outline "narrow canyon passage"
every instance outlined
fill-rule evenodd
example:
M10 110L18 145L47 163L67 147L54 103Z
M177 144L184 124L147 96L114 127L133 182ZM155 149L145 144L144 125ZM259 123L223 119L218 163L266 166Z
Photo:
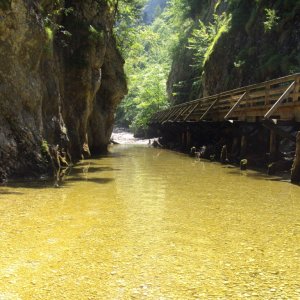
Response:
M251 171L242 172L236 168L195 160L178 153L148 147L144 145L116 145L111 148L108 156L93 160L82 161L71 171L62 187L58 189L31 182L19 182L0 189L0 240L1 244L0 259L0 300L23 299L246 299L300 299L300 187Z

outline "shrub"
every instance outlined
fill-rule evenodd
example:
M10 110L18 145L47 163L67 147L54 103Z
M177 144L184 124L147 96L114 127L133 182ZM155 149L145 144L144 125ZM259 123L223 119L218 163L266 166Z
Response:
M265 32L269 32L270 31L277 25L280 18L278 16L277 18L276 11L274 9L270 9L266 8L265 11L266 17L266 21L264 23L264 28Z

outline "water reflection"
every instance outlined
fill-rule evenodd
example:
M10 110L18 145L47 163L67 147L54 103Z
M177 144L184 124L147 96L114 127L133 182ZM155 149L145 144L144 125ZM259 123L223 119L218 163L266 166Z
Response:
M0 239L1 243L0 262L0 299L194 299L296 299L300 298L299 275L300 243L300 188L287 183L268 180L252 171L243 172L230 168L224 168L218 164L194 160L178 153L144 147L128 146L113 147L113 154L96 160L84 161L72 170L60 189L45 185L23 183L1 188L0 197Z

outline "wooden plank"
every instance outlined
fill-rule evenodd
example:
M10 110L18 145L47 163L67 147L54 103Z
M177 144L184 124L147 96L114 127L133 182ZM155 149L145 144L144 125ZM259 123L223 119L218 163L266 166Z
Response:
M160 111L157 115L156 113L154 120L159 120L159 119L164 113L164 111Z
M185 122L189 117L200 104L200 100L198 103L196 103L192 109L187 115L184 119Z
M200 120L201 122L204 118L209 112L218 102L220 98L218 96L216 99L207 109L202 115L200 118Z
M292 83L281 96L274 104L264 116L265 119L268 119L279 106L281 103L289 94L293 89L295 86L295 81L292 82Z
M158 121L158 122L162 122L167 114L169 113L171 109L170 108L161 112L163 113L159 116Z
M174 121L178 121L176 120L180 117L188 110L189 106L183 106L181 110L177 116L174 120Z
M174 115L175 117L176 115L175 120L177 116L177 113L179 113L181 109L181 107L177 107L177 109L175 109L173 114L170 116L169 117L170 122L171 121L175 121L171 119Z
M235 89L221 93L220 92L220 97L227 95L229 95L235 93L242 93L246 91L246 87L249 91L249 95L251 89L257 89L262 88L268 84L273 85L281 83L285 83L291 81L295 81L297 77L298 78L300 77L300 73L295 73L297 74L290 75L283 77L274 79L260 83L256 84L253 84L248 86Z
M178 111L179 111L181 107L177 106L175 106L173 110L168 116L167 121L174 121L171 119L175 116L173 115L176 115Z
M151 119L151 122L158 122L158 121L160 117L163 113L165 111L160 111L156 113L155 113Z
M237 102L236 102L227 114L225 115L224 119L227 120L232 113L238 106L245 97L247 94L247 92L244 92L240 97Z
M263 108L268 111L264 116L268 118L279 107L292 107L288 104L294 103L294 107L300 107L300 103L299 99L300 95L300 73L284 77L275 79L260 83L224 92L219 94L219 101L216 100L217 95L205 97L201 99L197 99L183 104L177 105L169 109L164 110L156 114L152 117L152 121L159 122L170 119L186 121L192 115L195 120L194 114L202 120L214 107L214 113L217 116L224 115L235 100L236 102L234 105L225 116L224 118L227 119L232 115L242 115L242 111L245 116L250 116L255 115L258 110L260 115ZM244 95L247 91L248 98L245 106L239 98ZM265 105L262 107L263 101ZM293 89L293 84L295 85Z
M295 90L294 88L292 99L293 97L293 102L298 102L298 100L300 96L300 77L296 78Z
M169 116L171 115L173 110L174 110L174 108L170 108L160 121L162 123L168 120Z
M179 107L175 106L168 115L166 119L165 117L165 121L169 121L174 114L178 108Z

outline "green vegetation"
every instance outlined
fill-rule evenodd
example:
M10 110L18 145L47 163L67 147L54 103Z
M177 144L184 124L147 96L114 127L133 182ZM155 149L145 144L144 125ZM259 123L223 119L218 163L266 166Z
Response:
M126 62L125 66L129 85L129 93L121 105L117 113L117 122L121 125L129 125L135 132L146 128L150 117L155 111L163 109L169 105L166 92L166 83L171 70L168 86L168 91L173 102L179 103L200 97L204 91L210 91L215 88L207 85L217 84L220 90L236 87L237 84L261 81L266 79L298 72L300 57L296 50L297 46L293 25L300 10L300 0L275 1L259 0L248 1L240 0L221 0L215 1L213 7L211 1L189 0L168 0L166 8L162 10L157 8L155 21L149 25L142 23L141 12L146 0L124 1L114 0L118 3L117 18L115 32L120 49ZM214 74L214 69L219 71L223 68L227 76L216 83L219 74Z
M47 161L49 157L50 153L49 150L49 146L47 141L43 139L41 142L41 153L44 160Z
M205 25L200 19L197 27L193 29L191 36L188 40L189 44L188 48L192 50L195 63L195 67L198 68L200 73L201 73L204 65L213 51L215 45L223 33L227 32L229 29L231 19L231 15L228 15L224 13L221 15L214 14L214 21Z
M89 35L90 33L89 38L90 40L96 42L102 41L104 39L105 35L104 31L102 30L97 29L91 25L89 27Z
M48 143L47 141L43 139L41 145L41 152L44 153L48 153L49 152L49 148Z
M187 25L183 22L182 11L182 2L177 0L169 2L166 9L161 12L157 10L157 16L153 23L149 25L143 24L142 20L133 19L134 26L129 26L126 37L124 34L118 35L120 28L117 27L116 31L120 48L126 60L125 70L128 78L129 92L119 108L117 114L117 122L121 125L129 125L135 133L142 131L147 128L148 121L152 114L157 111L166 108L168 105L166 89L166 82L171 68L172 58L172 54L176 51L176 47L179 43L179 34ZM130 17L122 21L128 24ZM121 26L125 26L121 22Z
M279 19L280 19L276 14L276 13L275 9L271 9L267 8L265 10L266 17L266 21L264 22L264 26L265 32L271 31L278 23Z
M59 33L66 37L72 36L71 33L64 28L59 22L58 19L63 16L66 16L73 12L73 8L69 7L69 8L64 7L64 3L63 0L56 0L51 2L41 1L38 6L43 16L44 27L47 39L46 51L52 53L52 46L55 35ZM65 41L62 45L66 46Z

